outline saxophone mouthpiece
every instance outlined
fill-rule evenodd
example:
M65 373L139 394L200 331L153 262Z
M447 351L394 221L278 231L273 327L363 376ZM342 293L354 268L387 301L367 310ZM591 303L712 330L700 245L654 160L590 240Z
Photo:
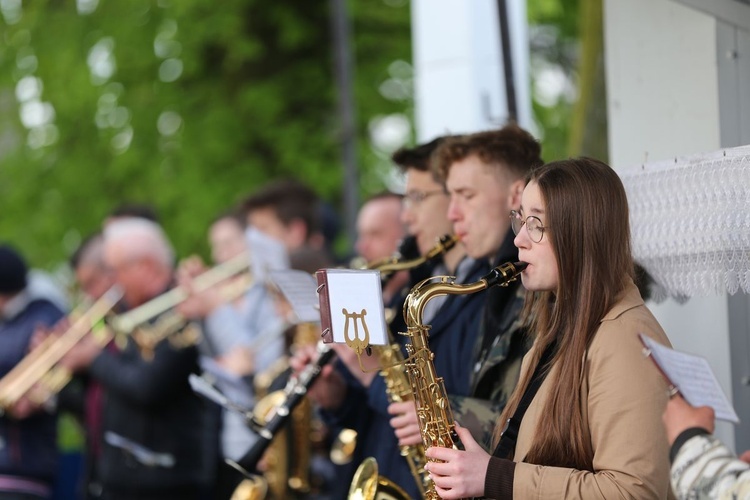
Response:
M496 285L505 286L516 279L519 274L529 265L524 262L517 262L513 263L507 262L493 269L484 277L481 279L486 283L488 288Z
M519 262L512 263L518 273L521 273L528 265L528 263L519 261Z

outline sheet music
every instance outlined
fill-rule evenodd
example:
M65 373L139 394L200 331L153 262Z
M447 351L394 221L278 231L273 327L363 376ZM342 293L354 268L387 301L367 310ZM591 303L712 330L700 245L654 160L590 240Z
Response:
M289 265L288 254L284 245L280 242L266 235L253 227L249 227L244 234L249 248L251 267L254 279L258 282L264 281L271 270L288 269Z
M382 295L380 272L372 270L357 270L327 269L328 294L330 305L333 341L337 343L346 343L345 336L348 321L350 337L358 334L355 329L359 329L358 338L364 338L365 322L369 337L369 345L387 345L387 330ZM354 318L351 314L361 314L365 312L364 317Z
M739 423L739 418L723 391L706 359L701 357L669 348L658 343L644 334L639 334L642 341L650 352L650 356L670 382L677 387L684 399L693 406L709 406L714 409L716 418L735 423Z
M298 270L275 270L269 272L269 278L279 289L291 306L299 322L319 322L320 318L318 298L316 291L317 285L315 278L311 274Z

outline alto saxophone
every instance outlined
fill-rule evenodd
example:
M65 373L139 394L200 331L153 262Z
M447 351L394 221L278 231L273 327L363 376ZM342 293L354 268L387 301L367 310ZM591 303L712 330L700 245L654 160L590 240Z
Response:
M399 344L391 341L387 346L373 346L373 350L378 357L381 367L380 374L384 379L387 398L390 403L409 401L413 400L412 387L405 370L405 361ZM458 238L454 235L443 235L427 253L414 259L404 260L398 255L370 263L365 267L388 274L404 270L410 270L448 252L457 244ZM424 468L427 461L424 445L400 445L400 453L407 463L421 495L431 488L432 482ZM374 473L378 484L391 491L390 498L407 498L406 494L394 493L398 487L386 478L377 475L377 463L371 456L360 466L351 484L350 497L374 498L372 494L352 495L354 491L363 491L367 489L360 484L371 480L370 475Z
M451 294L461 295L474 293L496 285L505 286L514 281L528 264L521 262L501 264L478 281L470 284L460 285L455 283L455 277L441 276L429 278L422 281L412 288L404 304L403 312L407 327L406 335L411 339L411 344L406 345L408 356L406 363L406 368L414 398L424 448L435 447L460 448L460 442L455 431L455 423L443 379L437 375L433 361L433 354L428 347L428 337L430 326L421 323L426 303L435 297ZM426 500L436 500L440 498L430 481L424 495Z
M412 385L404 368L405 361L398 343L392 343L386 346L375 346L375 351L382 367L380 373L385 382L387 398L390 403L409 401L413 400ZM400 446L400 453L407 462L422 497L430 489L432 482L424 467L427 462L424 445L420 444L414 445L406 445Z

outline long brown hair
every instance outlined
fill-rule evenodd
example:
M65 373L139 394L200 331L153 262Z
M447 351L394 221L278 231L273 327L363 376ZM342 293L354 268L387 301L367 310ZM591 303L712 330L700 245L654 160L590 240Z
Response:
M606 164L589 158L579 158L549 163L531 173L528 180L537 183L546 206L545 237L549 238L556 257L559 273L558 285L555 291L528 293L525 311L531 330L536 337L530 367L520 381L501 417L495 435L497 442L502 425L513 413L530 381L532 373L546 347L556 340L556 352L550 364L552 376L556 376L543 412L545 418L539 421L531 447L523 461L542 465L571 467L581 470L593 470L591 440L584 427L580 388L583 378L582 361L601 320L633 275L627 198L622 183L616 173Z

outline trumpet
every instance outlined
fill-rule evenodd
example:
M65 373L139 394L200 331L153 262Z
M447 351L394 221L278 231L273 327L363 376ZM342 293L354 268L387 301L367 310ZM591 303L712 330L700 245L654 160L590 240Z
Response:
M65 332L58 336L49 336L36 348L25 357L0 380L0 413L12 407L23 397L31 394L38 383L44 384L48 393L31 398L36 404L43 404L47 398L61 389L71 379L71 373L58 365L59 361L82 339L100 324L107 313L118 303L122 296L122 291L116 286L109 290L85 312L81 314Z

